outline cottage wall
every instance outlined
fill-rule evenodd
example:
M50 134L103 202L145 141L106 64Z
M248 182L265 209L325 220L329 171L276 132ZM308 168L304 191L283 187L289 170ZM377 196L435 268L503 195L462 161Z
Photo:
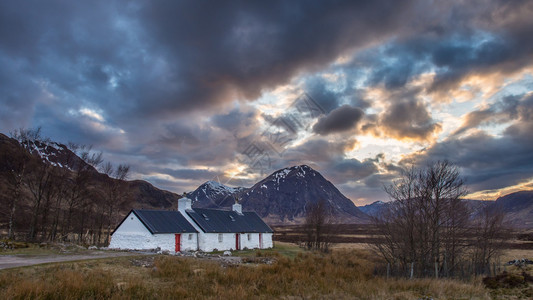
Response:
M243 233L241 234L240 235L240 245L241 249L246 249L244 248L250 249L254 249L259 248L259 234L257 233Z
M273 248L273 233L263 233L262 236L262 249L271 248Z
M139 250L146 249L153 249L158 247L162 250L166 250L171 252L175 251L175 233L156 234L152 234L137 217L132 211L113 234L108 248L129 249L135 249ZM193 251L197 249L197 243L198 233L181 233L180 246L181 244L181 251Z
M222 250L235 250L236 243L235 240L235 233L201 233L199 236L199 240L200 250L207 252L215 251L213 249ZM219 235L222 235L222 241L219 240Z
M115 231L111 236L111 240L109 246L110 248L129 249L148 249L156 247L150 244L152 235L148 229L142 223L132 211L130 213L119 227Z

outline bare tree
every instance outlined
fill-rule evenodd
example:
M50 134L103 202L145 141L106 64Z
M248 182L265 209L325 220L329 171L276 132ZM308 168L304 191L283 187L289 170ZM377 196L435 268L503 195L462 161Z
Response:
M306 234L306 246L308 250L316 250L324 252L328 252L332 241L332 236L334 233L334 223L332 215L324 200L322 198L317 202L309 204L306 208L306 216L304 225L304 229Z
M111 231L111 226L115 223L115 219L117 211L119 207L125 200L125 193L127 186L126 180L128 176L130 168L128 165L121 164L114 168L112 164L108 162L104 165L102 169L105 174L109 176L110 180L107 185L106 190L107 195L106 198L107 217L108 223L107 221L106 238L105 243L108 244L109 242Z
M472 244L472 260L474 264L474 270L476 274L486 273L491 263L498 259L505 243L509 238L509 231L504 225L504 213L502 209L496 205L485 206L482 210L480 215L474 220L472 228L475 238Z
M382 238L375 244L376 248L389 263L398 263L405 269L412 265L417 275L428 275L435 271L435 266L441 272L447 273L453 269L464 246L461 242L461 230L466 227L469 213L466 206L461 203L460 197L466 194L463 181L460 176L458 168L446 161L440 161L421 168L413 168L404 171L400 179L385 189L393 201L386 212L372 220Z
M15 218L18 207L24 196L23 187L23 183L27 174L27 167L29 160L29 155L24 152L17 152L9 156L4 151L2 161L3 170L0 170L5 176L3 177L7 179L7 184L5 193L2 193L7 201L8 210L7 214L8 228L8 239L15 239Z
M91 146L79 145L69 142L68 147L73 158L71 168L72 172L70 176L70 187L66 202L66 217L62 226L63 234L63 240L67 239L68 233L77 231L78 235L78 241L81 242L85 229L85 223L91 204L88 196L90 191L89 187L91 179L91 175L96 172L95 168L99 166L102 162L102 152L93 152ZM76 209L81 220L76 221L77 229L72 227L73 223L72 220ZM76 154L81 160L76 159Z
M51 187L51 165L47 163L43 160L27 160L28 168L33 171L25 173L21 182L25 184L31 193L32 197L31 212L31 217L28 237L32 240L36 238L38 231L39 222L38 222L41 211L41 206L45 198L45 194L48 193ZM21 149L31 154L39 154L39 149L47 146L51 141L47 138L42 137L40 127L33 129L18 129L11 133L12 137L17 140L22 147ZM13 204L12 209L16 208Z

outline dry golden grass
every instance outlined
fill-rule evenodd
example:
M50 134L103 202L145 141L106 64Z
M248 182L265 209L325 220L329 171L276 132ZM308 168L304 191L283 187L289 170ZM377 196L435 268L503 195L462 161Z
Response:
M516 259L527 258L531 260L533 260L533 250L517 249L506 249L505 252L504 250L500 259L502 263L505 262Z
M359 250L339 250L327 255L305 252L283 245L283 255L273 251L260 251L256 255L273 255L276 261L271 264L255 264L224 267L219 262L199 259L168 256L129 258L118 258L15 269L0 271L0 299L213 299L319 299L418 299L426 296L435 299L489 299L489 294L479 281L467 282L425 279L415 280L393 279L387 280L373 275L375 259L370 252ZM284 254L290 254L291 258Z

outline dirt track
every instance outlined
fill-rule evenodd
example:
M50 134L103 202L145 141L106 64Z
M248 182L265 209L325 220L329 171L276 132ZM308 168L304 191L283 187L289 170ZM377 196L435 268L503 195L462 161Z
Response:
M127 256L144 255L148 253L134 252L126 252L96 251L93 252L85 253L86 254L63 255L0 255L0 270L25 266L35 265L48 263L61 262L95 259L113 257Z

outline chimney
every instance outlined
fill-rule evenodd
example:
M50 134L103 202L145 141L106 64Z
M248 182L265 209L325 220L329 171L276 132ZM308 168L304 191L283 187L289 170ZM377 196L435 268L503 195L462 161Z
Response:
M239 198L235 197L235 204L232 205L232 211L233 211L239 214L242 214L242 205L238 203L238 199Z
M191 210L192 208L192 200L184 196L178 200L178 211L183 212L184 212L187 210Z

